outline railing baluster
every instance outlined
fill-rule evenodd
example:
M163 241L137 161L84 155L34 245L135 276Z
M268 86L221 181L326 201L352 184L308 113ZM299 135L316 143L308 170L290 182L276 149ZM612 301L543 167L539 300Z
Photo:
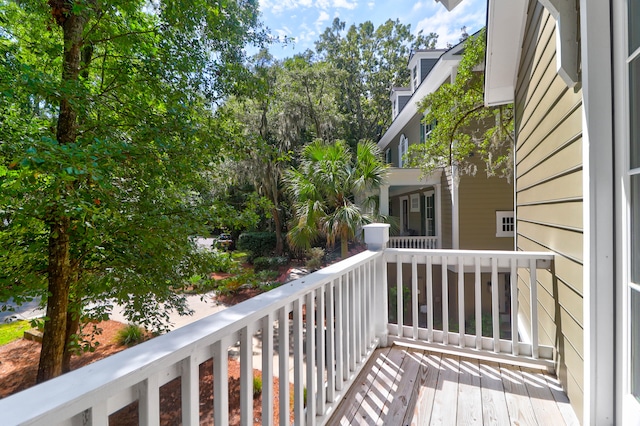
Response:
M476 325L475 329L476 341L476 349L481 350L482 348L482 316L481 293L481 260L478 256L474 258L475 270L474 274L475 276L475 319Z
M253 329L248 326L240 332L240 399L241 421L241 425L246 426L253 425ZM263 388L265 382L263 377Z
M362 295L360 291L360 267L353 269L353 285L352 283L353 291L353 328L354 332L353 334L355 347L353 353L356 364L359 364L362 357L362 321L361 317L362 299Z
M214 398L214 424L219 425L227 425L229 421L228 416L228 345L225 339L217 341L213 345L213 376ZM141 424L145 424L143 421Z
M325 409L326 395L325 382L324 378L325 370L325 286L316 289L316 313L317 317L316 324L316 375L317 389L316 393L317 401L317 411L320 415L324 414Z
M344 381L348 380L351 374L352 368L353 340L351 328L351 283L349 279L350 272L347 272L341 276L342 283L342 287L344 298L343 306L344 332L345 339L344 340L345 359L344 366Z
M327 402L332 402L335 400L336 380L335 344L335 329L336 325L334 311L335 304L334 289L334 280L331 280L326 286L326 332L326 348L327 388L327 394L326 398Z
M365 286L366 290L366 301L365 305L366 311L366 325L367 335L366 339L368 352L372 347L374 339L374 334L375 322L373 316L373 308L375 305L374 295L375 271L373 262L368 262L365 270L366 272Z
M497 258L492 256L491 263L491 281L492 303L492 317L493 339L493 352L500 353L500 328L499 305L499 289L497 265Z
M516 270L517 262L513 257L510 261L510 279L509 286L510 284L511 304L510 308L511 310L511 329L512 349L512 353L515 357L519 354L518 331L518 303L517 268Z
M335 326L337 331L336 336L336 388L338 391L342 391L346 373L345 372L345 351L347 346L345 343L346 336L344 322L344 308L343 293L342 276L337 279L337 284L335 293L336 297L336 304L335 308L336 316L336 322Z
M262 424L267 426L273 424L273 414L274 410L273 401L273 328L273 313L270 313L263 318L262 323Z
M447 257L443 255L442 258L442 324L443 324L442 328L443 344L448 344L449 323L448 302L448 272Z
M396 268L397 272L396 287L397 292L396 299L396 303L397 333L398 337L403 337L403 281L402 260L403 260L401 255L397 255L397 259Z
M159 383L157 374L153 374L139 384L139 420L141 425L158 425L160 421L159 404Z
M416 255L412 255L411 259L412 263L412 288L411 292L412 314L412 319L413 339L418 339L418 287L417 260Z
M462 256L458 256L458 312L459 334L459 345L461 348L465 347L465 306L464 275L464 260Z
M294 350L294 419L295 425L305 425L304 408L304 387L303 370L304 366L303 349L303 304L301 299L295 299L293 306L293 328Z
M537 359L538 357L538 311L537 307L538 303L537 292L537 264L535 259L530 259L529 263L530 275L530 298L531 322L532 358Z
M427 339L429 342L433 342L433 313L434 309L433 298L433 277L432 256L426 256L426 275L427 297Z
M347 280L347 289L349 297L348 316L349 320L348 324L349 328L349 332L351 337L349 343L349 375L356 371L356 361L358 357L357 347L356 343L357 339L357 333L356 329L357 325L355 317L356 294L355 291L355 272L352 270L346 274Z
M195 424L199 422L199 367L194 357L190 355L182 361L181 387L182 405L182 423L186 425L191 424Z
M279 310L278 322L279 372L279 413L284 413L279 416L279 422L280 426L288 426L290 418L289 413L290 407L289 372L289 349L290 345L289 338L289 304Z
M91 418L90 422L91 426L109 426L109 419L107 402L106 398L93 404L90 414Z
M305 297L306 313L306 379L307 395L306 418L307 424L311 425L315 424L316 408L316 403L315 392L317 391L316 387L314 371L315 371L315 346L314 317L315 305L314 296L313 292L308 292Z

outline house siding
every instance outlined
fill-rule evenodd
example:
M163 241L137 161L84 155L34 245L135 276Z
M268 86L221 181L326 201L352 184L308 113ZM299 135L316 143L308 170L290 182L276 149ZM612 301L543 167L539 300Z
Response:
M484 176L484 166L481 161L477 161L478 169L476 176L461 175L459 189L459 245L460 249L503 250L514 250L514 239L510 237L496 237L496 211L513 211L514 201L513 183L501 178Z
M568 88L556 71L556 22L537 1L530 1L515 97L516 133L516 208L517 228L516 245L518 250L552 251L556 253L553 271L538 271L538 283L539 333L542 345L558 345L557 373L568 395L575 412L580 417L583 411L584 365L583 308L582 270L583 266L582 176L582 96L581 91ZM521 317L530 323L528 270L519 275L519 300Z

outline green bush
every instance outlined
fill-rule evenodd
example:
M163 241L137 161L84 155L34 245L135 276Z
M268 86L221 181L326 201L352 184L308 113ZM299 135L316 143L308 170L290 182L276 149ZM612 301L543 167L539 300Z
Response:
M213 267L214 272L229 272L236 263L233 259L230 253L223 251L215 250L211 252Z
M288 257L278 256L276 257L256 257L253 261L254 271L258 272L266 270L270 270L275 271L279 269L279 267L287 265L289 261Z
M124 328L118 331L116 338L117 343L121 345L132 346L136 345L144 340L144 330L136 325L130 324Z
M325 255L325 250L320 247L313 247L307 251L306 257L307 257L306 263L306 267L311 270L317 270L322 266L322 262Z
M254 376L253 379L253 394L254 398L260 395L262 391L262 385L263 385L261 376Z
M249 262L256 258L268 256L275 250L276 242L276 237L275 233L269 232L248 232L240 235L238 239L237 246L238 250L250 251Z

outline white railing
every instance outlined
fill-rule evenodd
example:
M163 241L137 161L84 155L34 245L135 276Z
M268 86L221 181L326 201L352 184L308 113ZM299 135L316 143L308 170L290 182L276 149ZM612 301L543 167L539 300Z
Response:
M382 253L367 251L206 318L0 401L0 423L4 425L31 424L36 425L75 424L107 425L111 414L137 400L140 425L158 425L160 420L160 386L180 377L182 425L199 424L199 365L213 358L213 420L216 425L228 425L228 349L239 342L240 358L240 394L241 424L253 424L253 335L261 331L262 347L262 424L273 424L273 366L274 354L278 355L279 399L279 424L289 425L291 382L295 425L326 424L328 413L333 411L378 343L378 333L385 333L385 318L378 313L385 310L386 298L381 279Z
M528 301L537 301L537 269L550 269L554 254L545 252L510 252L488 251L438 250L425 251L402 249L386 249L385 260L388 266L393 263L396 271L393 291L395 299L390 302L395 311L390 314L395 324L389 324L389 339L393 342L416 343L437 348L447 345L459 351L477 354L479 350L493 354L523 357L533 362L552 367L553 347L538 345L538 303L529 303L527 315L523 315L523 320L519 320L518 289L518 275L527 277ZM504 286L508 286L510 300L500 302L500 292L495 288L507 289L500 286L499 274L504 274ZM482 321L488 314L491 331L483 336ZM499 305L508 307L508 319L502 319ZM501 325L508 325L508 338L501 338ZM473 306L465 306L465 295L469 291ZM490 306L483 309L482 301L490 296ZM472 310L473 314L470 319L466 313ZM528 341L523 341L522 335L528 336ZM466 327L468 321L472 327ZM483 292L491 294L483 296Z
M387 249L388 227L369 225L364 234L371 251L364 252L218 313L122 352L7 398L0 400L0 424L69 425L83 424L107 425L111 414L137 400L139 425L157 425L160 420L160 387L180 377L181 424L199 424L200 366L213 358L213 419L216 426L229 424L228 356L230 347L239 345L241 424L253 424L253 336L259 334L262 341L262 424L273 424L274 402L277 393L280 425L288 425L290 412L296 425L326 424L376 346L395 342L471 354L527 360L552 367L553 348L538 344L537 303L531 303L526 321L518 317L518 276L529 278L520 288L528 288L528 300L537 301L536 270L550 267L553 257L551 253L476 251ZM499 283L499 274L509 274L510 338L501 338L500 295L491 290L489 309L482 304L482 291L487 282ZM465 296L468 291L472 295L475 323L474 330L466 331ZM491 319L491 336L483 336L482 315L488 311ZM279 390L274 394L274 375L279 377ZM528 342L518 337L525 327ZM393 299L388 301L388 290L396 290ZM395 311L389 315L389 306L395 304ZM457 319L458 331L453 326L452 318Z
M400 237L390 237L388 245L389 248L422 249L438 249L440 246L439 241L439 237L435 236L402 236Z

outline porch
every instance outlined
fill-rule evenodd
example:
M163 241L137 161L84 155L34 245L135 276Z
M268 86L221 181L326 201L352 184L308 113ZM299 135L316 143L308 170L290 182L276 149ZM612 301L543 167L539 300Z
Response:
M376 350L331 418L328 424L355 425L505 425L509 424L528 425L579 425L578 421L560 384L555 377L541 369L487 361L457 355L400 346L393 346Z
M160 395L164 385L178 380L181 424L229 424L229 386L228 363L230 351L239 353L241 424L273 424L274 400L281 414L290 413L296 425L327 424L359 398L357 392L373 371L388 401L400 401L405 389L390 383L382 372L408 370L410 361L415 383L425 383L436 370L435 388L424 386L416 393L416 417L420 423L428 411L432 420L438 399L434 397L431 410L423 404L423 393L447 396L454 381L458 400L473 419L484 419L484 404L477 404L478 387L482 401L489 386L482 386L484 373L497 375L497 370L478 358L499 363L504 398L508 406L516 385L510 378L525 377L529 370L510 370L506 364L523 363L538 369L553 371L555 348L539 344L536 303L520 308L519 295L526 300L537 300L536 270L550 268L553 257L551 253L388 249L388 225L375 224L364 229L369 250L221 312L80 369L0 401L3 424L23 424L108 425L110 415L133 403L137 404L138 422L144 425L159 425L162 409ZM496 282L499 271L510 270L510 317L501 319L498 291L491 293L490 330L483 330L480 290L483 273ZM262 419L253 419L253 336L260 336L262 364ZM200 398L203 393L213 394L213 418L200 418ZM200 389L200 369L206 362L213 371L213 389ZM387 272L392 264L407 264L411 273L405 276L404 267L396 267L396 286L387 287ZM558 396L560 411L567 411L557 384L539 391ZM455 295L450 295L449 274L438 271L456 270ZM394 343L418 347L421 351L411 352L388 348ZM553 383L551 378L532 374L532 383ZM453 371L474 371L481 373L453 377ZM532 391L521 381L530 396L530 406L537 410ZM470 310L464 293L476 295ZM289 416L279 415L279 424L290 425ZM505 324L512 331L505 338L500 331ZM374 392L366 392L367 397L386 401ZM531 411L523 410L524 419L532 421ZM518 276L526 278L526 285L518 286ZM434 297L436 287L442 290L442 298ZM274 390L274 376L279 377L279 387ZM418 280L418 269L426 279ZM425 368L438 363L438 369ZM396 321L389 321L391 311Z

